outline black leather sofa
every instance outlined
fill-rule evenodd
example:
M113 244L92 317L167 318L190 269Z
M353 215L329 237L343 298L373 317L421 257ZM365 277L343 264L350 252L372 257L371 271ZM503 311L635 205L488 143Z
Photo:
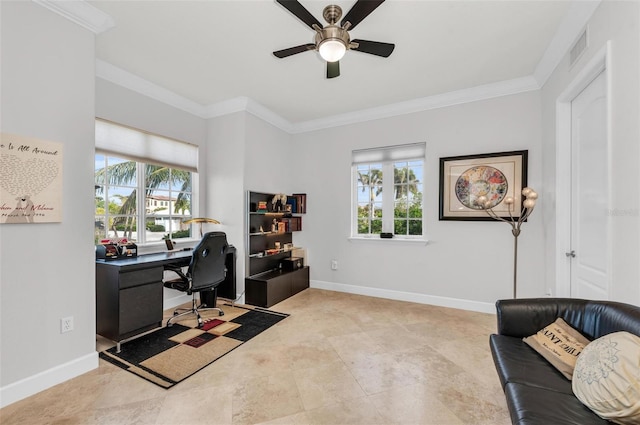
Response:
M561 298L537 298L533 299L500 300L496 302L497 316L497 334L490 335L490 347L499 378L504 391L511 418L512 424L527 425L537 424L546 425L571 425L612 424L599 417L579 401L573 394L571 383L539 354L522 341L523 337L529 336L553 322L560 317L590 340L616 331L627 331L640 337L640 307L614 302Z

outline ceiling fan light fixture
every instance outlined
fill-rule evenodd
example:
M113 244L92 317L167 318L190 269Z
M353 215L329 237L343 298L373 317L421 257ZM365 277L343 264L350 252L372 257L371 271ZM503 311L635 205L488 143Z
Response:
M329 38L331 39L326 39L321 42L318 48L320 56L327 62L335 62L340 60L345 55L346 51L346 46L342 40L334 38Z

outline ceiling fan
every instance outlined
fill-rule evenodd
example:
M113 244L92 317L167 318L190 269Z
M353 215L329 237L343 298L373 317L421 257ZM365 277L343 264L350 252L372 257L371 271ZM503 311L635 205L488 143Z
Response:
M351 40L349 32L380 5L385 0L358 0L341 21L337 24L342 16L342 9L336 5L326 6L323 11L323 17L329 24L324 26L300 3L296 0L275 0L307 25L316 31L314 43L309 43L273 52L276 57L283 58L310 50L316 50L327 63L327 78L334 78L340 75L339 61L349 49L387 58L393 51L396 45L388 43L358 39Z

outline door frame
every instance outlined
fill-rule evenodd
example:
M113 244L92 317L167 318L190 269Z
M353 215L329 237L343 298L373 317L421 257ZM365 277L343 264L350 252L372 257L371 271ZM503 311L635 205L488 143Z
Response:
M607 109L607 138L609 186L607 205L611 205L612 192L611 187L611 104L611 44L609 40L589 61L569 84L556 100L556 185L555 189L556 209L555 248L555 294L559 297L571 297L571 259L564 254L571 250L571 173L561 172L571 167L572 160L571 151L571 103L601 72L606 71ZM607 281L611 283L611 267L612 263L611 248L611 216L609 215L607 221L608 238L607 243ZM612 290L609 284L608 289L610 295Z

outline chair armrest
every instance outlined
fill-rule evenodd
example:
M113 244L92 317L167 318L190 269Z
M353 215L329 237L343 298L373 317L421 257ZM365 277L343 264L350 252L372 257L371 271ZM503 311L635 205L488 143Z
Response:
M165 265L164 268L165 271L170 271L177 274L181 280L188 283L189 282L189 278L187 276L184 272L182 267L178 266L169 265ZM169 279L172 280L178 280L176 279Z
M561 317L572 326L581 330L586 300L561 298L532 298L530 299L518 299L498 300L496 304L497 324L497 334L516 337L525 337L533 334Z

